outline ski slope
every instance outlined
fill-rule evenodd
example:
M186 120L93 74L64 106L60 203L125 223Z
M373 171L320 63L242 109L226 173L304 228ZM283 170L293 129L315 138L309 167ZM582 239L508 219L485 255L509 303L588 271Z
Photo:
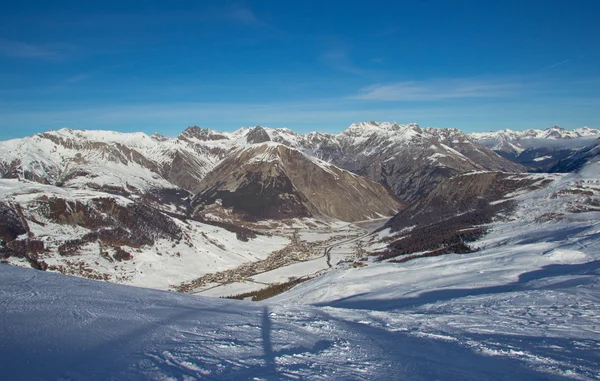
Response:
M222 300L109 284L0 264L0 359L0 372L4 379L51 380L152 380L239 379L260 380L297 379L384 380L397 379L420 380L472 380L593 379L598 377L598 333L590 323L597 323L598 293L598 283L579 282L580 292L572 293L539 289L512 296L508 293L490 300L482 294L457 301L443 300L433 305L417 305L392 315L375 310L368 311ZM549 334L542 322L553 317L562 322L561 337ZM572 325L560 317L565 307L572 312L574 305L589 315L572 316ZM489 308L495 308L498 312L489 317Z

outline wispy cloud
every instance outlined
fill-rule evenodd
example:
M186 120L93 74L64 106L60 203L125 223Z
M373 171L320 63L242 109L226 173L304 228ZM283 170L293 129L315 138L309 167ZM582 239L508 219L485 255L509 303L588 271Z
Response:
M18 41L9 40L0 38L0 53L6 57L45 60L60 60L66 58L71 47L64 44L31 44Z
M548 70L556 67L561 66L568 63L572 61L572 59L566 59L559 62L557 62L549 66L542 69L542 71Z
M350 98L363 100L384 101L430 101L448 99L505 97L513 95L524 90L524 83L519 81L512 80L492 79L443 79L439 80L415 81L409 81L386 84L375 84L364 88Z

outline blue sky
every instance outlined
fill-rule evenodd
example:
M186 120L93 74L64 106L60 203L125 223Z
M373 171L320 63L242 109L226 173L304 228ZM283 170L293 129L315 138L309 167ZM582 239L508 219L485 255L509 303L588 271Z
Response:
M318 131L339 132L355 121L374 120L418 123L423 126L460 128L468 132L502 129L546 128L556 124L569 128L585 126L600 128L600 1L531 0L519 1L262 1L43 1L4 2L0 23L0 140L63 127L153 132L175 135L191 124L230 132L242 126L261 124L272 127L288 127L298 132Z

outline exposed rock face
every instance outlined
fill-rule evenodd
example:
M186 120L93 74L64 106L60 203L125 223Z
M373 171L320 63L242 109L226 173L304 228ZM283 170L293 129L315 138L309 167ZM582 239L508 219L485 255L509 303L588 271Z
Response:
M228 137L216 131L209 129L205 128L201 128L197 126L193 126L187 128L179 137L179 139L184 140L196 139L202 141L209 141L228 140Z
M277 219L310 216L326 216L348 221L355 221L393 214L402 207L401 203L381 185L306 155L299 151L280 144L268 143L249 147L232 154L220 163L199 185L193 203L199 211L203 206L220 202L224 207L228 207L251 218L272 218Z
M26 227L23 224L17 212L13 208L9 207L6 203L0 201L0 239L2 243L6 243L10 242L14 240L21 235L27 233Z
M254 144L267 142L271 140L268 134L263 127L259 126L257 126L251 130L250 131L246 136L246 142L250 144Z

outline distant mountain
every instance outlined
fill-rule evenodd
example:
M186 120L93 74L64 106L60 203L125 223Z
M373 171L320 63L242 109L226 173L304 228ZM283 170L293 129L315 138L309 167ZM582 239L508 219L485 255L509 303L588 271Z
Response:
M549 172L573 172L579 170L589 163L600 160L600 138L596 138L593 142L578 150L571 151L570 155L561 159L553 166L549 170Z
M525 166L534 171L555 171L560 161L574 154L578 151L588 149L595 144L595 140L600 136L600 130L584 127L572 130L567 130L558 126L554 126L545 130L531 130L520 131L504 130L486 133L474 133L469 135L475 140L493 150L503 157Z
M522 172L524 168L498 155L489 149L474 141L462 132L456 129L421 128L415 124L402 124L383 122L363 122L353 124L346 130L338 134L328 134L315 132L304 135L296 134L287 129L271 129L259 127L268 134L271 141L278 142L298 149L310 155L388 186L400 199L410 202L425 196L440 182L455 175L475 170L493 170L515 172ZM238 131L237 134L249 134L252 129Z
M249 218L270 219L309 217L330 217L346 221L355 221L394 215L403 205L387 190L381 185L372 181L305 154L297 150L279 143L269 142L240 149L232 153L217 165L200 183L196 189L193 204L198 212L203 210L207 205L217 204ZM262 130L253 129L247 135L254 137L267 134Z
M154 189L172 189L177 188L190 189L197 184L219 159L220 153L202 145L196 145L185 139L186 133L176 139L167 139L158 135L151 137L142 133L122 133L107 131L62 129L34 135L30 137L0 142L0 173L2 178L20 178L53 185L100 190L123 195L142 194Z
M530 129L522 131L513 131L508 129L492 132L473 133L469 135L477 141L488 140L510 140L533 139L570 139L593 136L600 136L600 130L586 127L579 128L572 130L568 130L555 125L555 126L542 130Z
M157 134L151 136L141 133L121 133L106 131L62 129L34 135L26 138L0 142L0 175L4 178L21 178L52 185L98 190L121 195L160 193L167 189L170 194L193 191L204 177L231 152L259 143L276 142L297 149L309 156L323 160L387 186L400 198L409 202L424 197L441 181L454 175L475 170L494 170L518 172L524 168L503 158L456 129L421 128L415 124L402 125L394 123L363 122L353 124L340 134L312 133L302 135L285 128L275 129L259 126L242 128L232 133L224 133L192 126L173 139Z

